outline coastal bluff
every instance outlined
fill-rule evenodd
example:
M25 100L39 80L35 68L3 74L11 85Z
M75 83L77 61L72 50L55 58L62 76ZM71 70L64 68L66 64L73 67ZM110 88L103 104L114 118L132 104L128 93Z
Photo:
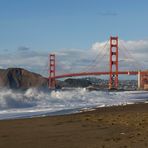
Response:
M29 88L48 88L48 79L40 75L26 70L21 68L9 68L7 69L0 69L0 88L18 89L25 90Z

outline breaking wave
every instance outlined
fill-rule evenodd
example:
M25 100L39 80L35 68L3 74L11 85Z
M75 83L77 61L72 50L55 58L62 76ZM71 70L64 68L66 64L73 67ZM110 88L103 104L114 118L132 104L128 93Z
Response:
M84 89L81 88L72 90L56 91L43 91L31 88L24 92L21 92L9 90L6 89L0 90L0 119L20 118L36 116L45 115L50 115L63 114L77 112L84 109L88 108L101 107L106 106L130 104L138 102L146 102L148 99L148 92L142 91L126 91L120 92L98 91L87 91L84 87Z

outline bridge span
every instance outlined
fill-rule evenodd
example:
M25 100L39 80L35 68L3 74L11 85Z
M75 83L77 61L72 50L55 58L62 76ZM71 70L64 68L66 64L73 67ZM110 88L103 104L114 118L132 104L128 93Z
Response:
M148 83L148 79L145 78L146 77L148 78L148 71L129 71L131 70L124 71L120 71L119 68L119 56L118 37L112 37L111 35L110 40L109 58L109 71L101 72L87 72L73 73L69 73L60 75L56 75L56 61L55 54L50 54L49 57L49 88L55 88L56 84L56 79L72 77L89 76L96 76L105 75L109 75L109 89L115 88L113 89L118 89L118 82L119 84L118 76L121 75L138 75L138 83L143 82L141 83L143 85L145 82ZM142 75L145 75L142 79L141 78ZM140 85L140 84L138 85L139 87Z
M95 76L106 75L110 75L110 72L82 72L80 73L74 73L59 75L55 76L55 79L57 79L69 77L73 77L88 76ZM118 75L138 75L138 71L118 71ZM112 72L114 76L116 73L116 72ZM143 71L142 73L144 73Z

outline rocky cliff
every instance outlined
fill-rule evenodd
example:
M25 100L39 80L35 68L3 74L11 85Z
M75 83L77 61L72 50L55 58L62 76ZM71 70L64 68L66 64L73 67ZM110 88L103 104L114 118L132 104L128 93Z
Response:
M34 87L37 88L48 88L48 79L41 76L41 75L27 71L27 70L19 68L11 68L7 69L0 69L0 87L2 88L6 87L4 88L17 89L21 89L23 90Z

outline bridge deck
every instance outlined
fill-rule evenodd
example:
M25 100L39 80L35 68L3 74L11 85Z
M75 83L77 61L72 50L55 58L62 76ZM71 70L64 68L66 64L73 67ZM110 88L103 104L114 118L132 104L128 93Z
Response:
M57 79L69 77L73 77L86 76L91 76L104 75L108 75L111 73L109 72L83 72L79 73L74 73L59 75L55 76L55 79ZM138 71L119 71L118 74L121 75L137 75L138 73ZM113 73L115 73L114 71Z

